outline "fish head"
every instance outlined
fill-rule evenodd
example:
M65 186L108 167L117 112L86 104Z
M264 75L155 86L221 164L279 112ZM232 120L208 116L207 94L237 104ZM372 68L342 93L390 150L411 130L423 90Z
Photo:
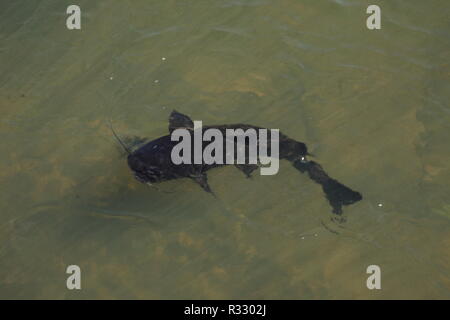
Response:
M148 161L148 159L143 159L139 153L131 153L128 157L128 165L134 174L135 178L142 183L151 184L157 183L163 180L163 170L159 167L157 163L153 163Z

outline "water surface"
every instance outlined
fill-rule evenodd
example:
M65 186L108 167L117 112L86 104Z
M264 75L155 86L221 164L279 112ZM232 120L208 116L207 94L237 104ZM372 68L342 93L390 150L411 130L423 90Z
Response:
M422 1L291 0L157 1L76 1L82 11L82 29L70 31L65 27L66 9L71 1L42 0L1 1L0 6L0 155L0 297L4 299L106 299L115 298L136 299L343 299L441 299L450 297L450 176L448 139L450 118L450 2L442 0ZM284 161L278 175L248 178L231 166L210 171L209 182L219 199L212 198L188 179L164 183L156 191L132 179L125 157L107 125L110 118L121 137L141 136L151 139L167 134L167 118L173 108L207 124L244 123L279 129L293 138L305 142L330 175L364 194L364 200L344 209L347 222L339 224L331 221L332 214L320 188ZM366 28L367 5L378 4L382 9L382 30L371 31ZM73 263L82 269L82 291L66 289L66 268ZM366 268L374 263L382 269L382 290L368 290Z

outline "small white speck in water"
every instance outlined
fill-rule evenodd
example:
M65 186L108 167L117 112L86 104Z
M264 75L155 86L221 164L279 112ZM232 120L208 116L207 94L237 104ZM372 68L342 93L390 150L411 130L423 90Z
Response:
M162 60L165 61L167 59L164 57L162 57Z
M306 237L301 237L302 240L306 239L304 238Z
M113 80L115 78L112 76L108 79Z
M384 204L380 203L379 202L378 207L382 207L383 205Z
M156 83L157 83L160 81L158 80L153 81Z

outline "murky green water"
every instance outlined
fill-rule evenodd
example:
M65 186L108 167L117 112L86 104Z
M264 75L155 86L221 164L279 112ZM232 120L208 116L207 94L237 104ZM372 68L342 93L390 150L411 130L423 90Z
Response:
M82 9L82 29L70 31L66 29L66 7L74 1L0 1L0 298L24 298L65 299L82 298L192 298L313 299L450 298L450 150L448 142L450 118L450 2L443 0L377 1L333 0L115 1L75 1ZM284 161L277 176L259 176L247 180L233 166L210 171L209 180L219 199L215 199L188 180L164 183L156 191L134 180L107 124L110 117L120 135L156 138L167 133L167 117L173 108L207 124L244 122L279 129L295 139L305 142L330 175L364 194L364 200L344 209L347 222L339 225L329 220L332 213L319 187ZM66 287L66 267L75 263L82 269L82 290L69 291ZM382 10L382 30L370 31L366 28L367 5L378 4ZM382 290L368 290L366 268L373 264L381 266Z

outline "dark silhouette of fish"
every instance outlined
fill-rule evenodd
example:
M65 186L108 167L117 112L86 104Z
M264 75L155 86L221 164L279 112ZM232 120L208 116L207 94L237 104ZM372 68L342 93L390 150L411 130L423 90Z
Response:
M361 200L362 200L362 195L358 192L352 190L334 179L329 177L327 173L323 170L322 166L314 161L293 161L293 166L302 172L307 172L310 178L317 183L321 185L326 197L333 209L333 213L342 214L342 205L349 205Z
M128 164L136 179L143 183L152 184L175 179L189 178L196 182L206 191L214 194L208 183L207 170L227 164L208 164L204 163L198 164L174 164L171 157L173 147L178 144L178 141L172 141L170 134L151 141L133 151L123 144L114 132L113 133L128 153ZM279 147L279 159L285 159L291 162L296 169L303 173L307 172L310 178L321 186L335 214L342 214L342 205L349 205L361 200L363 196L358 192L354 191L334 179L330 178L320 165L313 161L307 160L308 153L306 145L290 138L280 132L278 137ZM174 110L171 114L169 120L169 133L180 128L184 128L194 133L194 123L189 117ZM206 126L202 127L203 132L211 128L217 129L226 137L226 129L241 129L245 131L251 128L258 130L263 128L245 124L233 124L229 125ZM248 160L243 164L233 164L249 178L253 171L259 168L259 164L249 164ZM267 144L268 154L270 154L270 144L266 141L260 141ZM210 143L203 141L202 149ZM248 141L246 140L246 146L248 149ZM267 139L272 139L270 134Z

